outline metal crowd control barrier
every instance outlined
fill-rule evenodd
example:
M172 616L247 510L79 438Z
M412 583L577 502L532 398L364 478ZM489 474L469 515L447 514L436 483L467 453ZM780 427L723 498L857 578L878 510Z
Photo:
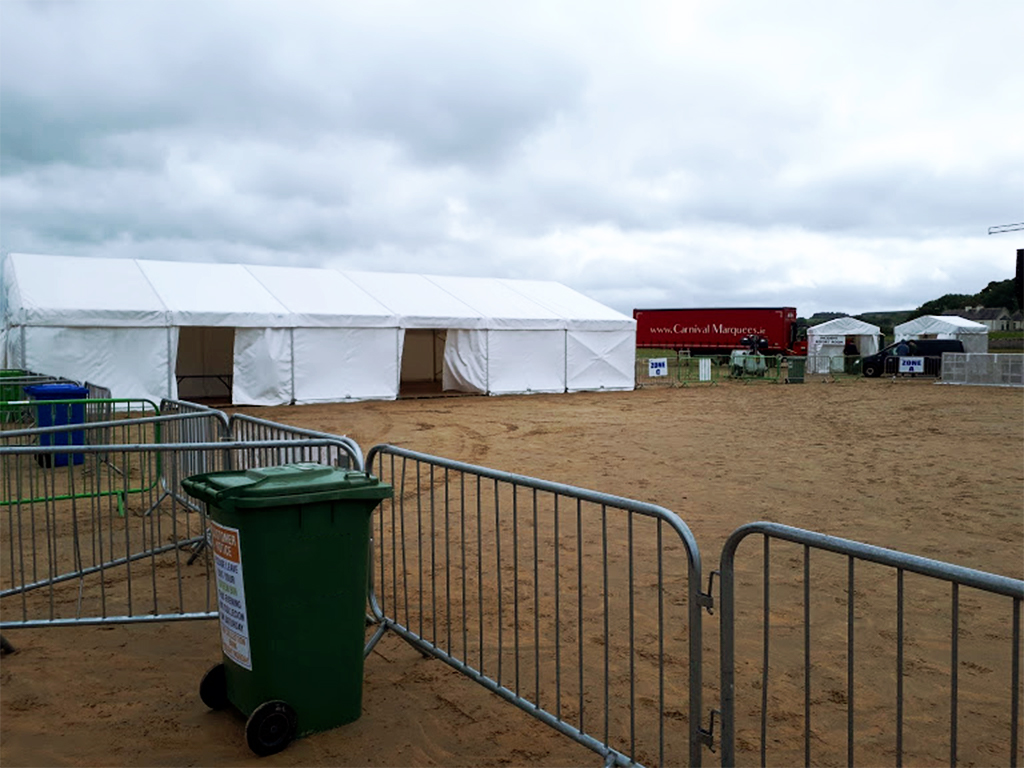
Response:
M348 443L335 439L246 442L182 443L61 446L11 445L0 447L0 497L6 503L0 514L0 609L0 629L71 625L208 619L217 617L209 551L206 545L206 511L197 503L185 503L179 455L201 455L209 469L245 469L255 450L262 460L275 455L285 462L326 459L346 450ZM115 495L127 496L127 475L106 471L101 455L116 452L131 470L155 477L158 463L166 469L171 494L155 483L131 498L123 517L112 500ZM35 457L59 450L86 456L86 461L63 468L39 468ZM25 500L21 491L26 477L36 473L46 475L42 485L48 492L44 498ZM192 419L203 414L182 414L158 419ZM88 485L90 493L78 493L83 484Z
M18 369L0 369L0 427L7 424L25 424L33 421L30 401L26 399L23 390L24 386L33 386L43 384L72 384L77 385L81 383L67 378ZM109 390L97 387L97 394L109 394Z
M977 385L1019 387L1024 386L1024 355L1017 353L944 353L942 357L941 370L941 379L944 384Z
M774 355L750 354L743 350L739 350L733 355L692 356L687 355L667 354L661 357L638 358L636 362L635 380L638 388L653 386L688 386L692 384L714 384L723 380L779 383L786 380L787 357Z
M241 441L329 439L339 441L345 446L344 450L338 450L317 461L340 467L362 470L364 466L364 457L361 449L355 441L345 436L339 436L286 425L241 414L233 414L229 420L228 433L232 439ZM254 455L251 460L256 463L260 458ZM254 463L253 467L269 465Z
M738 728L736 711L760 710L760 765L768 764L769 725L778 736L770 741L784 764L855 764L858 750L872 752L864 762L878 764L891 753L902 766L909 723L933 728L923 737L932 745L939 745L947 732L949 765L957 765L960 726L988 719L1006 724L1006 752L982 749L982 759L1017 766L1020 722L1021 603L1024 598L1024 582L883 548L763 521L737 528L724 547L721 564L722 766L735 765L738 733L748 744L757 738ZM737 548L746 537L763 536L761 617L753 609L741 616L737 606ZM1005 643L1003 659L987 655L984 666L968 656L967 645L972 636L983 643ZM926 634L923 623L934 623L936 613L949 617L948 642ZM798 544L803 553L788 551L773 559L769 546L774 539ZM841 720L845 719L845 754L830 752L828 735L842 732ZM742 626L748 647L756 643L759 623L761 648L737 654L737 626ZM803 568L793 581L775 578L779 562ZM855 709L856 682L870 686L870 705ZM947 728L931 713L943 711L942 697L948 700ZM811 552L843 555L815 558L817 579L811 577ZM943 608L944 596L929 589L950 587L948 615ZM771 642L773 628L785 638L781 648ZM834 669L845 655L845 680ZM737 664L738 655L749 661L760 656L760 664ZM911 685L930 677L930 689ZM739 671L747 672L744 686L736 682ZM802 753L785 751L785 744L798 750L802 740ZM812 629L823 650L812 645ZM929 761L940 762L941 755L928 755Z
M26 401L33 407L82 407L83 422L0 431L0 445L52 445L54 451L37 454L37 460L41 462L57 458L56 464L66 463L74 455L73 464L82 461L79 453L63 449L77 442L103 446L131 443L161 443L161 421L156 405L147 400L105 398L92 400L68 400ZM125 494L142 492L156 484L160 476L159 465L155 474L138 473L133 480L127 480L131 472L129 468L120 466L110 452L101 452L97 456L107 470L126 477L127 486L113 493L122 512ZM32 472L20 479L19 496L0 501L0 507L15 501L38 501L47 498L50 490L43 486L50 476L43 473ZM93 493L83 483L76 492L81 496Z
M377 445L366 462L396 493L375 512L368 603L374 628L366 653L390 630L423 653L442 660L494 693L602 756L606 765L701 763L703 747L713 747L715 711L703 729L702 609L712 610L711 586L702 593L700 552L685 522L663 507L395 448ZM737 757L805 764L922 760L959 762L1020 762L1022 581L772 523L751 523L732 533L721 555L721 764L736 765ZM217 616L204 508L182 490L179 482L192 473L310 461L363 468L363 457L354 441L175 401L163 401L163 415L0 433L0 628L209 619ZM1003 742L971 749L978 719L1010 730ZM38 445L40 434L81 429L90 435L85 445ZM56 453L82 454L84 462L50 467L36 457ZM736 555L743 540L761 535L762 551Z
M692 384L714 384L729 376L728 359L718 356L691 356L687 354L667 353L663 356L650 358L645 357L636 359L635 381L638 388L653 386L688 386Z
M858 378L862 376L862 360L860 356L827 355L810 353L806 357L804 372L805 377L814 380L836 381L845 379Z
M709 603L700 591L701 563L691 532L678 516L663 508L610 495L439 458L391 446L375 446L369 453L368 468L395 488L394 497L375 512L371 611L380 624L366 651L391 630L424 653L439 658L493 692L605 758L605 765L688 763L698 767L712 733L701 729L701 610Z

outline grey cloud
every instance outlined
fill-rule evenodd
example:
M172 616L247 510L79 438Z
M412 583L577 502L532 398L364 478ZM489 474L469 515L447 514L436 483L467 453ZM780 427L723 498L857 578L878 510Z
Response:
M823 284L803 289L789 273L778 230L817 234L856 255L858 243L888 236L924 253L928 237L974 238L992 224L1021 220L1020 139L998 146L1001 124L1019 124L1020 106L1004 32L977 21L962 41L952 11L931 11L928 40L910 39L915 12L894 9L882 46L865 57L863 43L876 39L871 14L851 6L839 22L812 3L813 13L762 13L756 3L734 10L711 6L694 15L702 26L676 47L658 49L648 30L615 4L537 4L272 2L24 3L0 2L0 203L4 212L0 248L175 258L260 260L382 269L561 279L627 312L640 302L793 304L835 301L836 308L867 309L855 302L891 304L948 292L941 278L896 287ZM950 141L946 157L911 151L853 163L911 123L929 129L918 110ZM606 228L641 259L592 258L579 268L574 257L604 243L587 238L593 228ZM776 242L763 267L750 259L760 236ZM689 232L695 244L675 253L656 244L662 236L683 241ZM976 87L980 81L1002 90L998 104ZM965 47L961 61L947 60L951 40ZM952 280L972 280L975 273L960 265ZM726 232L710 246L700 240L709 230ZM1015 7L1007 3L988 13L989 21ZM574 256L563 259L555 233Z

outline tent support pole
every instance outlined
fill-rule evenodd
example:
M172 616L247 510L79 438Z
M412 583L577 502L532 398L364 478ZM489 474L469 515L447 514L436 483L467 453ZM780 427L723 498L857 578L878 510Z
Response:
M176 399L177 393L173 391L172 384L173 378L176 373L176 358L172 355L171 326L165 327L165 336L168 360L166 384L168 399Z

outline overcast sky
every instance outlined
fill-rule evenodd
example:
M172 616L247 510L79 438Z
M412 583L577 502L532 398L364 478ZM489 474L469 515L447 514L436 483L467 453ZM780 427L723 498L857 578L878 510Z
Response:
M988 226L1024 221L1024 3L1019 0L852 2L566 2L196 1L16 2L0 1L0 250L20 252L276 264L558 280L629 315L635 307L795 306L800 314L908 309L947 293L976 293L990 281L1011 278L1024 232L988 236Z

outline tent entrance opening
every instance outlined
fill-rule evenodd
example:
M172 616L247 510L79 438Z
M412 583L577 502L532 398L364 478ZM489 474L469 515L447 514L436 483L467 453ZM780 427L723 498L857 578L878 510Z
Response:
M404 334L404 342L402 350L399 397L412 397L428 395L441 395L443 391L443 363L447 331L443 329L407 329Z
M176 376L178 388L178 398L207 403L231 403L235 328L229 327L184 326L180 328L176 366Z

